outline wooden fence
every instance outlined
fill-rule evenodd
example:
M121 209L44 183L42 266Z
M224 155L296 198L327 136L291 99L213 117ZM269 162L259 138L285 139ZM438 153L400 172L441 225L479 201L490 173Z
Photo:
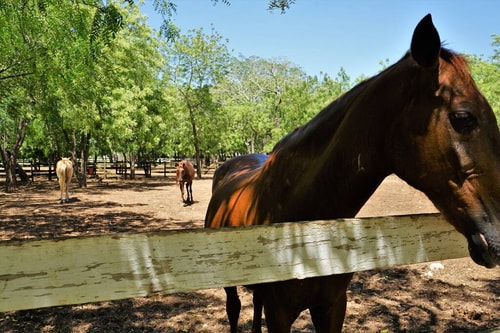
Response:
M112 162L100 159L96 162L88 160L86 173L90 177L96 177L105 179L118 177L126 179L130 177L130 162L118 161ZM166 160L161 162L149 161L135 163L135 176L144 176L150 179L152 176L174 177L176 172L176 165L177 161L173 160ZM36 178L42 177L49 180L57 180L55 168L55 163L50 165L29 160L19 160L18 163L23 169L33 183ZM220 163L215 163L201 168L204 175L215 170ZM0 163L0 179L5 178L5 167ZM194 160L192 165L195 165Z
M0 242L0 311L7 311L139 297L150 295L158 292L171 293L235 285L241 285L358 271L407 264L463 257L468 255L466 240L438 214L289 223L241 228L209 229L197 229L138 234L121 234L55 239Z
M89 161L86 172L89 177L109 178L120 177L125 179L130 177L130 163L121 161L112 163L104 161L99 161L96 163ZM174 177L176 168L174 162L164 162L160 163L150 162L143 162L135 164L135 172L136 176L144 176L148 178L153 176ZM56 180L57 178L55 167L55 164L51 165L22 160L18 163L31 180L31 182L35 182L35 178L42 178L50 180ZM5 177L5 167L0 163L0 180ZM15 172L19 180L19 172Z
M97 163L89 162L87 170L88 175L92 177L106 178L118 176L124 178L130 178L130 163L121 161L116 162L98 161ZM135 166L135 175L138 176L142 175L149 179L153 176L174 177L176 168L175 167L175 162L171 161L158 163L151 161L137 163Z
M18 160L18 167L21 167L31 180L31 182L34 182L35 177L43 177L49 180L55 179L57 178L55 168L55 164L51 165L36 163L32 161L28 160ZM6 172L4 165L0 163L0 179L5 178ZM16 176L20 180L19 174L20 174L18 170L16 170Z

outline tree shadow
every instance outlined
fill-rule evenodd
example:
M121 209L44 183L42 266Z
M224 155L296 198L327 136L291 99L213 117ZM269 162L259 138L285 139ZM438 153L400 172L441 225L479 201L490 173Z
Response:
M348 314L345 322L349 321L349 325L357 329L345 332L374 331L375 326L380 331L387 328L389 332L405 332L409 333L426 332L435 332L439 321L446 322L446 329L442 332L479 332L486 329L498 326L498 319L496 315L500 308L494 300L500 298L500 280L484 280L484 287L474 287L467 285L456 285L436 279L423 278L422 273L415 269L407 268L395 268L362 272L356 274L349 288L349 298L359 305L371 309L360 314ZM488 303L486 299L490 299L494 302Z
M148 205L144 203L124 203L106 200L89 200L88 198L94 195L100 198L106 198L108 194L123 190L130 195L130 191L141 193L172 185L174 181L162 179L146 180L115 182L108 184L102 184L95 182L90 186L84 189L75 189L67 203L60 203L59 198L55 196L48 199L48 193L59 190L57 182L46 181L26 186L18 193L0 195L0 210L5 211L12 209L8 214L3 215L0 224L0 241L5 240L55 238L73 236L84 236L106 233L153 232L168 229L191 228L200 226L192 221L171 221L180 224L166 226L165 221L157 218L153 212L141 212L138 208ZM79 197L84 192L85 196Z
M80 305L56 307L22 311L0 314L0 331L13 333L44 332L48 331L62 333L80 332L95 333L107 332L111 333L126 332L134 333L145 332L212 332L212 327L206 325L208 314L199 314L200 309L209 309L215 306L223 307L225 300L215 296L208 296L204 293L192 292L146 298L131 299ZM186 313L190 314L187 320L183 319ZM195 300L196 308L191 305ZM225 322L219 324L226 326Z

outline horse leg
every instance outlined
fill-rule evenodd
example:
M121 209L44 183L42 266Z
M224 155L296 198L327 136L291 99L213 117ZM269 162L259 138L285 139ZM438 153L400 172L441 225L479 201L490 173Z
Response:
M237 291L237 287L225 287L224 289L226 293L226 312L229 320L230 328L230 333L237 333L238 329L238 321L241 308L241 303Z
M64 193L65 185L65 181L64 177L59 177L60 193L60 200L59 198L60 203L63 203L64 201Z
M341 333L345 316L347 299L345 293L343 293L342 297L338 299L337 305L328 305L311 308L310 311L311 316L316 332L321 333Z
M188 182L186 185L188 199L187 199L189 203L193 203L194 201L193 202L192 187L192 182Z
M252 333L261 333L262 331L262 312L263 306L262 299L259 292L256 290L254 290L253 295L253 306L254 310L253 317L252 329Z
M290 333L291 327L293 323L300 313L300 305L294 298L289 295L294 293L293 289L286 289L289 285L286 280L284 284L278 283L273 283L254 286L254 293L257 297L253 299L257 301L257 305L261 304L263 305L268 333ZM254 315L256 310L254 307Z
M268 329L268 333L289 333L291 329L293 323L297 317L297 314L278 302L268 302L263 298L264 311L266 320L266 324Z
M67 204L70 200L68 199L70 198L69 195L69 191L70 179L67 179L65 183L65 201Z
M330 290L330 293L323 295L324 297L318 305L310 308L311 317L317 333L341 333L345 316L347 302L347 298L346 294L348 286L353 274L349 273L350 274L337 275L329 277L331 282L329 283L325 280L330 286L330 288L324 290Z
M185 182L181 181L178 183L180 184L181 198L183 202L185 202L184 197L184 183Z

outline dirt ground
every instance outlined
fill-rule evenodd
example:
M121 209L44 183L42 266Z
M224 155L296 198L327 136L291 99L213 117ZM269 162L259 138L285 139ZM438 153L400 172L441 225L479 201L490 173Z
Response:
M0 241L12 239L48 238L109 233L138 232L201 227L210 196L211 181L210 174L193 183L194 205L184 206L172 178L164 178L158 174L149 179L129 180L113 179L100 182L91 179L87 188L79 189L73 183L70 203L62 205L58 203L58 186L56 181L51 182L39 180L32 184L21 187L20 192L11 194L0 193ZM429 263L357 273L348 290L348 306L344 329L345 333L362 332L482 332L500 326L500 268L489 270L476 265L468 258ZM225 312L225 294L221 288L195 292L166 295L156 295L152 297L23 311L0 313L0 332L69 332L73 333L94 332L229 332ZM375 216L435 212L433 205L419 192L411 188L395 176L387 178L358 216ZM250 332L252 311L251 295L241 287L243 308L240 320L241 332ZM293 332L314 332L308 313L304 312L294 325Z

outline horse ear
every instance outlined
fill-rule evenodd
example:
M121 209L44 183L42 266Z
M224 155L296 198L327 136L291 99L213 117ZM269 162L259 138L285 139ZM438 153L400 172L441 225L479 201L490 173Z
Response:
M424 67L437 67L441 47L441 43L439 35L432 21L431 14L427 14L417 25L414 31L411 44L411 54L418 64Z

